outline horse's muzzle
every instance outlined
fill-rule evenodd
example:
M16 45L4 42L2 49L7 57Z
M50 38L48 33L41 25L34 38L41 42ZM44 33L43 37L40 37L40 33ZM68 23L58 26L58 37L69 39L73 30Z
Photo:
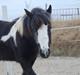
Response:
M43 58L48 58L50 55L50 50L49 48L46 52L42 50L40 50L40 56Z

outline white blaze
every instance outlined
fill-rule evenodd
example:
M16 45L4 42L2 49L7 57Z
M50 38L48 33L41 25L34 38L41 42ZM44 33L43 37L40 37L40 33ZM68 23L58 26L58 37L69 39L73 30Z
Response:
M42 25L40 29L38 31L38 41L43 52L46 54L46 52L47 52L49 48L48 44L49 40L48 33L48 25Z

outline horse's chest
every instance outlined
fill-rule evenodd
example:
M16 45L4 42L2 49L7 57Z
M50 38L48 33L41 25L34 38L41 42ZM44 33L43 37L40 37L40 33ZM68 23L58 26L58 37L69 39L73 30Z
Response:
M29 56L37 54L38 49L37 48L37 44L35 40L31 37L28 38L24 37L20 37L18 33L16 37L18 50L19 52L17 53L21 52L19 53L23 56L29 57Z

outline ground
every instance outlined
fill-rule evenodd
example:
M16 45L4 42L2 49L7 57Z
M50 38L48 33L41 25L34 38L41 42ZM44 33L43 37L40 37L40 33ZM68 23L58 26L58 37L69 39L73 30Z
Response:
M34 68L38 75L80 75L80 58L64 57L51 57L48 59L44 59L38 58L36 62L35 63Z
M36 75L80 75L80 58L78 57L79 58L69 57L50 57L47 59L43 59L39 57L39 59L38 57L33 67L34 71L38 74ZM19 64L15 63L13 63L11 64L10 62L5 64L6 63L0 62L0 75L21 75L22 70ZM7 66L7 70L6 70L5 65L8 64ZM7 73L5 71L9 71Z

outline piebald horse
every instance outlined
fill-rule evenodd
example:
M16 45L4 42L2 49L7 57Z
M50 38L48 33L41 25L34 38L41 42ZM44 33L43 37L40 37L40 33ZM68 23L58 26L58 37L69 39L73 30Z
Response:
M50 49L51 35L50 27L51 29L51 24L50 22L52 9L51 4L47 10L44 10L40 8L35 8L31 10L31 12L26 9L25 10L26 15L25 13L23 16L22 16L12 21L13 22L0 21L0 60L7 61L15 61L19 63L20 63L21 66L23 70L23 74L21 75L35 75L37 74L33 71L32 67L35 61L39 51L40 51L41 56L45 58L49 57L50 53Z

